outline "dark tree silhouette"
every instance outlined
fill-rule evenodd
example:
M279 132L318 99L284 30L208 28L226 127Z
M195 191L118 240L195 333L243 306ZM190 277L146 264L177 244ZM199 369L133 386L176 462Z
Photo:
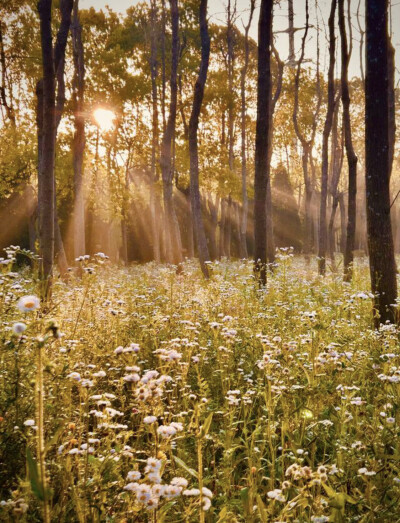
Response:
M174 135L175 135L177 107L177 95L178 91L177 76L179 53L179 21L178 0L170 0L172 31L171 68L170 85L171 91L169 115L162 141L160 162L162 174L164 203L164 211L166 238L167 261L174 263L180 263L182 260L182 250L179 227L174 206L173 193L173 165L172 156Z
M381 323L395 320L395 312L393 305L397 297L396 270L390 213L390 196L389 133L388 44L388 0L366 0L366 47L365 114L366 184L367 216L367 227L371 282L371 287L375 297L375 307L377 313L374 318L376 328Z
M334 77L335 55L335 26L336 0L332 0L328 26L329 24L329 59L328 82L328 97L327 112L323 132L322 155L321 190L320 211L319 240L318 257L319 255L318 264L319 274L325 275L326 269L327 233L327 201L329 161L328 156L329 138L331 133L334 113L335 101L335 84Z
M261 284L266 285L267 275L266 267L267 261L267 189L269 172L268 165L269 160L270 122L271 80L271 54L272 34L273 0L261 0L260 13L258 32L258 71L257 94L257 111L255 157L254 205L255 272Z
M73 46L74 77L73 80L73 93L74 119L75 131L73 141L74 192L74 256L78 257L86 253L85 242L85 213L83 191L83 163L85 144L85 119L83 111L85 82L84 51L82 41L82 29L79 18L79 0L74 0L73 11L73 20L71 26L71 30Z
M200 35L201 39L201 60L199 74L195 84L192 110L189 125L189 144L190 166L190 188L193 223L198 254L203 275L208 278L209 274L207 266L205 262L209 260L209 255L207 243L201 211L201 203L199 187L198 143L198 132L199 118L204 95L204 91L207 77L210 53L210 39L208 31L207 14L207 0L201 0L199 10Z
M357 187L357 162L358 160L353 148L351 122L350 115L350 98L348 82L348 66L351 54L348 48L344 12L344 0L339 0L339 26L341 38L341 58L342 62L341 71L341 93L343 109L343 122L346 153L348 165L348 211L346 241L344 256L344 277L345 281L351 281L353 271L352 266L354 258L355 237L356 231Z
M38 203L39 219L39 232L41 263L41 276L44 283L43 290L43 297L48 299L51 295L51 283L53 271L54 251L54 215L55 205L54 190L55 186L54 181L55 145L56 122L55 115L56 82L55 69L53 57L53 47L51 21L52 9L52 0L39 0L38 9L40 20L43 77L42 86L42 102L38 106L39 111L42 110L42 114L38 113L38 120L41 119L42 129L38 132L41 139L39 145L40 154L38 179L39 187L39 199Z

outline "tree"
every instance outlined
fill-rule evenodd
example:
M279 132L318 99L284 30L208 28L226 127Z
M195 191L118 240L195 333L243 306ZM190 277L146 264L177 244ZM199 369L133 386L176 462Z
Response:
M83 161L85 145L85 119L83 111L84 107L84 77L85 73L84 62L84 52L82 42L82 29L79 18L79 0L74 0L73 11L73 21L71 27L73 50L74 71L73 86L74 121L75 129L73 141L74 192L74 254L75 258L85 254L86 253L85 240L85 211L83 189Z
M51 289L54 255L54 214L55 206L54 189L55 135L56 131L55 104L56 85L55 68L53 57L53 50L51 20L52 12L52 0L39 0L38 9L40 20L43 78L42 87L43 91L41 110L42 108L42 132L41 155L39 166L39 199L38 203L39 217L39 234L41 261L41 277L44 283L43 290L43 298L51 297Z
M208 248L204 229L204 225L201 212L201 204L199 186L198 144L198 134L199 118L204 95L205 84L206 84L210 53L210 39L208 31L207 16L207 0L200 0L199 17L201 44L201 62L198 77L195 84L192 110L189 123L189 144L190 166L190 185L191 203L195 236L199 259L202 271L205 277L208 278L209 274L206 262L209 258Z
M396 270L390 213L390 188L389 141L388 58L388 0L366 0L366 44L365 115L366 190L367 208L367 228L370 268L371 284L376 312L374 319L376 328L381 323L395 320L395 311L394 306L397 296Z
M258 70L257 93L257 111L255 157L254 204L254 230L255 250L254 254L255 264L255 272L261 284L265 286L267 278L266 266L267 262L267 187L269 180L268 161L269 163L270 119L271 85L271 57L273 4L273 0L261 0L260 13L258 32Z
M317 98L315 110L312 119L311 129L308 138L299 126L299 108L300 76L305 54L305 45L309 29L309 2L306 0L306 25L302 40L300 57L297 64L294 82L294 102L292 118L296 135L302 146L302 163L305 191L304 205L305 225L305 233L304 250L307 255L311 253L313 247L312 226L312 211L311 207L314 191L314 178L313 173L310 174L309 164L311 164L311 170L313 170L313 165L312 150L314 145L318 123L318 119L322 101L322 91L320 83L319 68L319 33L317 28L317 57L316 80L316 94Z
M242 169L242 213L240 227L240 253L241 257L246 258L248 254L247 251L247 226L248 208L247 185L247 168L246 145L246 78L249 62L249 32L255 8L255 0L250 0L250 10L248 22L244 29L245 29L244 54L244 63L241 72L241 147Z
M335 55L335 24L336 0L332 0L328 26L329 24L329 59L328 82L328 102L326 118L323 132L322 155L321 195L320 206L320 210L318 264L319 274L325 275L326 269L327 226L327 222L326 218L327 210L328 174L329 166L328 149L333 120L335 101L335 88L334 77Z
M179 17L178 4L177 0L170 0L172 29L172 45L170 85L171 89L169 115L162 141L160 163L162 172L166 236L167 260L173 263L180 263L182 260L182 251L179 227L175 211L173 197L173 167L172 154L176 123L178 86L177 85L177 76L179 52Z
M351 55L351 41L350 44L350 50L348 49L344 12L344 0L339 0L339 27L341 38L341 58L342 62L341 71L341 93L343 109L343 121L345 145L348 165L348 213L346 239L344 258L344 277L345 281L351 281L353 269L352 268L354 257L356 226L357 198L357 165L358 159L355 153L353 145L351 124L350 111L350 98L348 80L348 67Z

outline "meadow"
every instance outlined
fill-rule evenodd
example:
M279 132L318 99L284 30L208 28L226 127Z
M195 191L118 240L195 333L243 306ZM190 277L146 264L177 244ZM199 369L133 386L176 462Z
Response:
M51 308L45 309L36 299L39 284L30 269L15 270L15 248L2 263L1 287L0 452L0 521L119 522L341 522L400 521L400 356L398 327L389 324L373 330L367 259L357 259L353 284L344 283L341 273L330 271L325 278L317 276L315 258L308 262L283 249L264 290L254 282L252 261L223 261L210 263L211 279L203 280L197 262L185 261L182 271L153 263L125 268L113 267L103 255L81 258L82 277L71 274L69 281L55 280Z

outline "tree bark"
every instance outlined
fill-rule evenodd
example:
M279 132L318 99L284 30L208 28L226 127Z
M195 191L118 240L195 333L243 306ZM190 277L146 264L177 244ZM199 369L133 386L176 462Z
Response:
M178 264L182 261L182 250L179 227L176 215L173 198L173 173L172 150L176 124L177 104L177 75L179 51L179 21L178 0L170 0L171 11L172 33L171 75L170 80L171 93L169 115L162 142L160 162L162 174L163 186L165 228L167 245L167 262Z
M325 275L326 271L327 230L326 215L327 217L327 202L328 184L329 162L328 152L329 144L329 138L331 133L334 113L335 92L334 77L335 55L335 24L336 0L332 0L330 14L328 23L329 27L329 59L328 82L328 99L326 119L323 132L322 155L321 192L319 226L319 235L318 264L319 274Z
M388 53L388 0L366 0L366 74L365 91L366 97L365 124L367 220L368 243L370 266L371 284L376 312L374 316L375 328L387 321L393 322L396 318L394 306L397 296L396 270L390 213L390 191L389 138Z
M153 254L155 262L160 262L161 258L160 237L160 230L157 210L160 206L159 203L157 181L157 159L159 138L158 123L158 101L157 78L158 74L157 51L157 9L156 0L152 0L150 10L151 35L150 36L150 63L151 85L152 109L152 135L151 158L151 172L149 188L150 190L150 208L153 246Z
M85 237L85 211L83 189L83 163L85 144L85 129L84 106L84 78L85 74L84 61L84 53L82 41L82 29L79 18L79 0L74 0L73 13L73 20L71 28L73 47L74 74L73 83L73 96L74 118L75 131L73 141L74 192L74 254L75 258L86 254Z
M240 254L241 258L247 258L248 254L247 245L247 230L248 208L247 183L247 171L246 138L246 79L249 62L249 32L255 8L255 0L251 0L250 5L250 12L248 22L245 28L245 39L244 64L241 73L241 154L242 164L241 168L242 180L242 211L239 232L240 230Z
M189 144L190 166L190 188L193 219L196 243L201 267L204 276L208 279L209 273L206 262L209 260L209 254L201 211L201 206L199 186L198 145L198 132L199 118L204 95L204 91L206 82L209 63L210 51L210 39L208 31L207 16L207 0L200 0L199 17L201 44L201 60L199 73L195 84L192 110L189 125Z
M43 283L42 294L43 298L47 299L51 297L54 254L54 218L55 214L54 183L55 141L56 128L55 111L56 80L55 75L55 66L53 58L53 49L51 23L52 7L52 0L39 0L38 9L40 20L40 28L43 75L43 116L38 115L42 120L41 145L41 157L39 163L39 174L38 178L40 199L38 203L39 215L39 233L41 264L41 278Z
M341 38L341 57L342 61L341 76L341 89L343 112L343 122L346 153L348 165L348 211L346 241L344 256L344 281L351 281L353 273L354 250L355 246L357 197L357 165L358 159L355 153L352 140L352 135L350 111L350 98L348 82L348 67L351 55L348 48L344 12L344 0L339 0L339 27Z
M272 34L273 0L261 0L260 13L258 32L258 70L257 93L257 111L255 157L254 204L255 273L261 285L265 285L267 280L267 197L267 190L269 170L268 168L270 139L270 113L271 91L271 54Z

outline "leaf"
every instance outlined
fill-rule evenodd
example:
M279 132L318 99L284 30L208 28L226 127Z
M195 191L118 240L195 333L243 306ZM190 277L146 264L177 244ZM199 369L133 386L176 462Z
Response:
M211 412L205 421L199 433L198 437L201 439L205 437L208 433L210 428L213 416L213 413Z
M332 498L336 496L336 493L334 489L333 489L323 482L322 481L322 485L327 495Z
M227 508L225 505L220 512L219 515L219 517L217 523L223 523L225 520L227 516Z
M45 497L45 493L44 491L43 484L39 478L39 474L36 460L33 457L31 452L28 447L26 450L26 456L28 468L28 473L32 491L33 493L39 500L44 501Z
M264 523L268 523L268 518L267 511L265 505L262 500L259 494L258 493L256 498L257 500L257 504L260 516L261 522Z
M187 466L185 462L176 456L173 456L174 459L176 463L189 473L191 475L197 479L198 479L198 473L193 469Z

